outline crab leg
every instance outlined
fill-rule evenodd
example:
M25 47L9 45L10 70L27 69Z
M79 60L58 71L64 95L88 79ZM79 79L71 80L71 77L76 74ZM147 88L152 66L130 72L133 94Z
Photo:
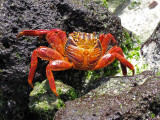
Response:
M102 55L104 55L107 49L110 42L112 42L112 44L118 45L113 35L109 33L110 34L105 35L103 34L99 36L99 40L101 41L102 49Z
M50 61L46 68L46 74L47 78L49 81L50 86L52 91L54 92L57 97L59 97L58 93L56 92L56 88L53 73L52 75L52 71L59 71L66 70L72 68L72 63L62 60L53 60L55 61Z
M119 47L115 46L109 50L108 53L115 53L113 52L119 53L123 58L124 56L122 49ZM127 70L125 65L121 62L120 63L124 77L125 76L127 75Z
M116 46L114 47L110 50L103 56L100 58L95 68L96 69L100 69L108 65L114 61L116 59L117 59L123 64L122 66L122 70L124 77L127 73L127 71L125 70L125 66L132 70L133 76L135 71L134 68L134 66L128 61L123 57L121 48Z
M31 57L31 66L28 79L29 84L33 87L32 80L33 82L33 79L36 69L38 62L37 56L38 57L39 57L45 60L49 60L47 61L54 60L58 60L56 59L61 60L63 60L63 56L58 52L50 48L42 46L40 46L40 47L34 50Z
M63 55L64 55L64 46L67 39L66 34L65 32L59 29L54 29L48 30L42 29L40 30L25 30L19 33L17 37L18 38L24 35L25 36L35 36L44 37L42 36L46 35L46 38L48 42L51 46L53 48L54 48Z
M59 29L53 29L49 30L52 31L56 33L59 38L60 38L63 44L64 45L65 45L67 38L66 33L63 31Z
M46 37L46 38L48 42L51 46L53 48L54 48L63 55L64 55L64 43L66 39L67 38L62 36L65 36L65 33L60 33L58 34L54 32L49 32Z
M17 39L18 38L22 36L43 36L50 32L51 31L56 33L60 32L64 32L62 30L58 29L54 29L48 30L44 29L40 29L38 30L24 30L17 35Z
M42 36L46 35L49 31L49 30L42 29L40 30L24 30L17 35L17 39L21 37L22 36Z

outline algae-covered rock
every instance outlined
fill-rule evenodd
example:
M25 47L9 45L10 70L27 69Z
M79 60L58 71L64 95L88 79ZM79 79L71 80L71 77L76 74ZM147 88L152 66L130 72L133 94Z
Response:
M36 82L36 83L33 90L30 94L30 98L29 107L31 111L31 113L36 114L41 117L38 118L42 120L47 119L51 119L57 110L58 109L65 106L64 101L64 99L58 98L56 96L51 90L49 85L48 80L44 80L42 83ZM56 81L56 86L58 93L61 97L62 94L63 98L64 98L65 95L66 99L72 99L77 96L73 88L70 87L59 81Z

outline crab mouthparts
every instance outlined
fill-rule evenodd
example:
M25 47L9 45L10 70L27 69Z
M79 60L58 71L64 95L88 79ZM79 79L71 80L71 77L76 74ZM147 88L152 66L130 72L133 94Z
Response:
M94 33L89 34L91 33L76 32L70 34L69 33L69 38L74 40L75 44L80 48L89 49L93 49L96 44L97 44L97 40L98 40ZM86 50L84 51L88 53L88 50Z

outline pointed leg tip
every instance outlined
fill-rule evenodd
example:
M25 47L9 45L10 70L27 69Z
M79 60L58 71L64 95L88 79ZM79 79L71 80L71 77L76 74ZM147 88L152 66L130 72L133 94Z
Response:
M122 74L125 76L127 76L127 73L124 73L126 74Z
M135 70L132 70L132 76L136 75L135 74Z
M29 83L29 85L33 88L34 87L32 83Z
M16 39L21 38L19 37L23 36L23 33L21 32L17 35Z
M59 97L58 93L56 92L53 93L58 97Z

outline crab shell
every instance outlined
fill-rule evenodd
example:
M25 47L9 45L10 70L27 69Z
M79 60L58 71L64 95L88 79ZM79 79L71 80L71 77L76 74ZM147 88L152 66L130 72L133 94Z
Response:
M100 40L93 34L79 32L75 32L71 34L70 33L68 39L65 45L65 52L69 60L70 61L74 63L75 69L86 70L90 70L94 68L100 58L102 54L102 48Z

